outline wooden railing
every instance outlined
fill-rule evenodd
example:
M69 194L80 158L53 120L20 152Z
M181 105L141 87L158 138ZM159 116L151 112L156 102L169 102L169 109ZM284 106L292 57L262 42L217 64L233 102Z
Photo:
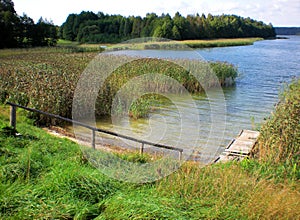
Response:
M95 140L96 132L102 133L121 138L136 142L141 144L140 151L141 154L143 154L145 145L148 145L160 148L177 151L179 152L179 160L182 160L183 149L165 145L157 143L154 143L147 141L139 139L125 135L110 131L93 127L89 125L67 118L57 115L45 112L35 109L23 106L15 103L7 102L6 104L10 105L10 124L15 130L16 128L17 123L16 116L16 109L19 108L23 109L27 111L34 112L45 115L49 117L58 119L75 124L76 125L84 127L90 129L92 132L92 138L91 145L95 150L96 146Z

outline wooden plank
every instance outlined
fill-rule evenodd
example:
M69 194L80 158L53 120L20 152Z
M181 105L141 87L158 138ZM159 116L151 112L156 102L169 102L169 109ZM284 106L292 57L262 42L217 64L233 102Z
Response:
M232 152L245 154L249 154L255 142L247 140L242 140L236 139L234 143L227 149L224 150L227 152Z
M258 139L259 133L258 131L243 130L243 132L239 135L238 139L250 139L256 141L257 137Z
M231 145L235 142L235 139L232 139L230 143L227 145L225 149L229 149Z
M249 155L256 142L258 137L260 133L257 131L245 130L241 130L238 135L236 139L231 140L231 141L227 146L224 151L214 162L214 163L230 161L235 160L242 160Z

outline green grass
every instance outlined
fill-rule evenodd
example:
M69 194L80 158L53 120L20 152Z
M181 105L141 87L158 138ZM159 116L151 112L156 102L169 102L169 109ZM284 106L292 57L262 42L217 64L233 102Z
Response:
M76 52L74 53L83 52L101 52L105 49L100 46L102 45L96 45L80 44L77 42L60 39L59 39L57 43L56 49L57 48L59 48L69 52Z
M62 39L59 39L57 42L57 46L76 46L80 44L78 42L70 41Z
M78 145L68 140L51 136L39 128L32 126L33 122L25 117L22 111L18 112L17 130L23 135L15 137L7 134L7 128L9 111L8 107L0 106L0 219L138 219L299 219L300 189L299 177L267 175L272 172L272 168L265 166L257 160L247 160L241 163L231 163L214 165L201 168L197 163L187 162L179 170L167 177L152 183L142 184L131 184L110 179L89 164ZM150 162L151 158L132 153L126 153L118 156L125 160L140 163Z

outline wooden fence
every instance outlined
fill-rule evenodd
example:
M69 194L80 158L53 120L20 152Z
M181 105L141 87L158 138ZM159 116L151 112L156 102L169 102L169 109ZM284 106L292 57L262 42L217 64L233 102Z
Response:
M18 107L27 111L34 112L45 115L49 117L59 119L68 122L87 128L91 130L92 136L91 146L92 146L95 150L96 146L95 140L96 132L102 133L121 138L136 142L141 144L140 151L141 154L143 154L145 145L148 145L160 148L177 151L179 152L179 160L182 160L183 149L165 145L151 142L139 139L125 135L110 131L93 127L89 125L67 118L57 115L45 112L35 109L19 105L19 104L12 103L10 102L5 103L9 105L10 105L10 124L15 130L16 128L17 123L16 116L16 111Z

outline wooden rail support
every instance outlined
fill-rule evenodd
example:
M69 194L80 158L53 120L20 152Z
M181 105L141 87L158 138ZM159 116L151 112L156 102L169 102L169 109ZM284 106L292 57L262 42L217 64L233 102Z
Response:
M92 133L92 146L94 150L96 148L95 141L95 131L93 128Z
M182 159L183 152L181 151L179 151L179 161L183 160Z
M11 105L10 108L10 126L14 128L15 131L16 129L16 108L18 108L14 105Z
M144 143L142 143L140 149L140 154L143 155L144 151Z

